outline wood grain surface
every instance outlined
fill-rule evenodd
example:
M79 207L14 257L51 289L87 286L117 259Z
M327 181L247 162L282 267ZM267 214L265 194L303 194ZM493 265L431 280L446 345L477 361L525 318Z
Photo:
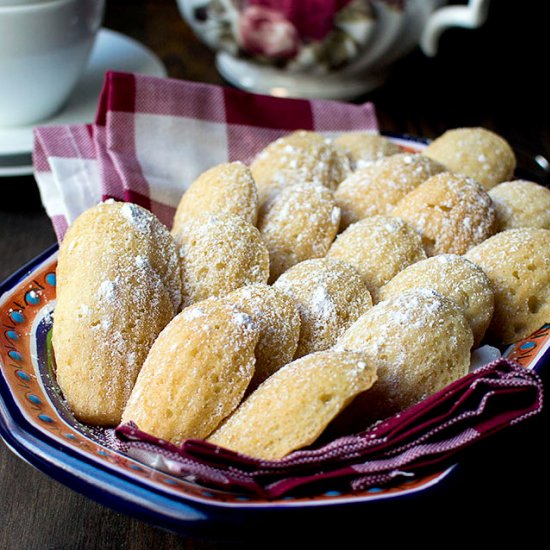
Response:
M424 547L446 547L450 542L505 549L518 542L525 548L543 543L548 515L548 413L495 436L465 457L453 479L444 488L396 503L349 510L335 522L329 514L305 514L284 525L271 518L256 522L242 537L247 542L217 543L218 533L205 529L205 540L172 534L105 507L65 487L23 462L0 442L0 549L144 549L291 548L298 545L307 548L365 548L383 544L386 548L422 543ZM481 124L501 134L517 149L521 173L545 182L547 176L530 160L538 153L550 158L548 54L543 38L548 22L547 2L492 2L488 23L478 31L451 30L442 37L439 56L429 60L417 51L398 63L386 85L357 101L374 100L382 130L432 137L451 127ZM197 40L181 18L174 0L108 0L105 26L135 38L153 50L163 61L171 77L221 84L222 80L215 70L213 54ZM0 281L56 240L32 177L0 178Z

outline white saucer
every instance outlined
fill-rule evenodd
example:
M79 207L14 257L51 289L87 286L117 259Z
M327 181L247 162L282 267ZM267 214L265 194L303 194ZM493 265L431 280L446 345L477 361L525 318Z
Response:
M102 88L105 72L111 70L145 74L153 76L166 77L166 70L161 61L147 48L133 39L108 29L101 29L99 33L86 70L68 102L63 109L51 118L40 123L39 126L89 123L93 122L96 113L98 97ZM0 177L32 174L33 129L35 125L0 129Z

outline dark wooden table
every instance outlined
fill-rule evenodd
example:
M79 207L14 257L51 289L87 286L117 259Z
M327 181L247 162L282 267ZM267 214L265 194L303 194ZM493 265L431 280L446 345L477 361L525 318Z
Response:
M476 32L453 30L443 36L439 57L427 60L419 51L398 63L386 86L361 99L375 101L382 130L434 137L447 128L466 125L482 125L495 130L511 142L518 152L521 173L543 181L545 177L530 160L536 153L550 158L548 59L542 40L548 16L541 4L529 1L520 3L493 2L488 24ZM305 516L296 525L260 523L246 533L249 541L232 547L293 547L293 543L322 546L331 542L337 548L383 544L389 547L414 542L429 546L457 542L474 546L520 543L525 548L543 541L548 514L548 413L495 436L464 458L450 484L429 494L411 497L393 505L382 505L349 513L335 523L329 515ZM10 549L221 548L223 543L177 536L109 509L65 487L24 463L0 443L0 549ZM164 62L171 77L215 83L223 83L213 66L213 55L193 35L179 15L174 0L110 0L107 6L105 26L132 36L152 49ZM50 223L41 206L35 182L31 176L0 180L0 280L55 241Z

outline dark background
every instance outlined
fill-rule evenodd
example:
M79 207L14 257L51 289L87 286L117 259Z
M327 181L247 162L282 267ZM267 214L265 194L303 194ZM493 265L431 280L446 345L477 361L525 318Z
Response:
M441 37L439 56L430 60L417 51L398 63L385 86L361 99L374 101L382 130L432 137L451 127L481 125L498 132L513 145L519 158L519 174L544 183L548 176L530 160L538 153L550 159L549 114L549 2L492 0L488 22L480 30L450 30ZM498 435L468 454L449 483L428 495L417 496L395 504L380 504L336 515L297 516L295 525L268 520L250 526L242 535L249 537L248 548L310 546L348 548L355 546L380 545L391 547L413 543L436 547L458 544L509 548L513 543L525 547L543 544L548 513L548 413ZM0 549L98 548L105 549L188 548L215 549L222 545L171 534L104 507L62 486L20 461L0 442ZM213 64L214 55L193 36L171 0L108 0L105 26L134 38L148 46L163 60L171 77L222 84ZM48 218L43 211L33 177L1 179L0 220L0 281L55 240ZM207 532L208 538L216 538L216 532Z

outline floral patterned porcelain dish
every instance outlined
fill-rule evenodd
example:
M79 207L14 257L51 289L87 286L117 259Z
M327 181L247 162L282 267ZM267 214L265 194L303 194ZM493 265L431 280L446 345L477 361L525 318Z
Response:
M435 56L439 36L447 27L458 26L472 28L480 26L487 17L489 0L471 0L467 6L444 6L444 0L178 0L181 14L205 43L218 52L217 65L221 74L233 84L247 90L275 95L297 97L352 98L373 89L384 81L391 63L409 52L420 42L425 53Z
M331 491L312 497L288 497L272 501L240 494L214 490L171 475L134 459L119 450L108 432L93 429L77 422L64 402L55 381L52 366L51 332L56 292L56 269L57 247L51 247L0 285L0 323L2 327L0 354L0 434L11 449L26 461L68 486L106 505L172 530L184 533L200 533L209 525L238 525L254 520L267 511L288 514L316 508L333 509L342 505L365 505L427 490L443 481L452 471L453 467L391 487L375 487L352 495ZM530 338L518 343L506 353L514 359L527 367L541 366L548 354L550 345L550 324Z

